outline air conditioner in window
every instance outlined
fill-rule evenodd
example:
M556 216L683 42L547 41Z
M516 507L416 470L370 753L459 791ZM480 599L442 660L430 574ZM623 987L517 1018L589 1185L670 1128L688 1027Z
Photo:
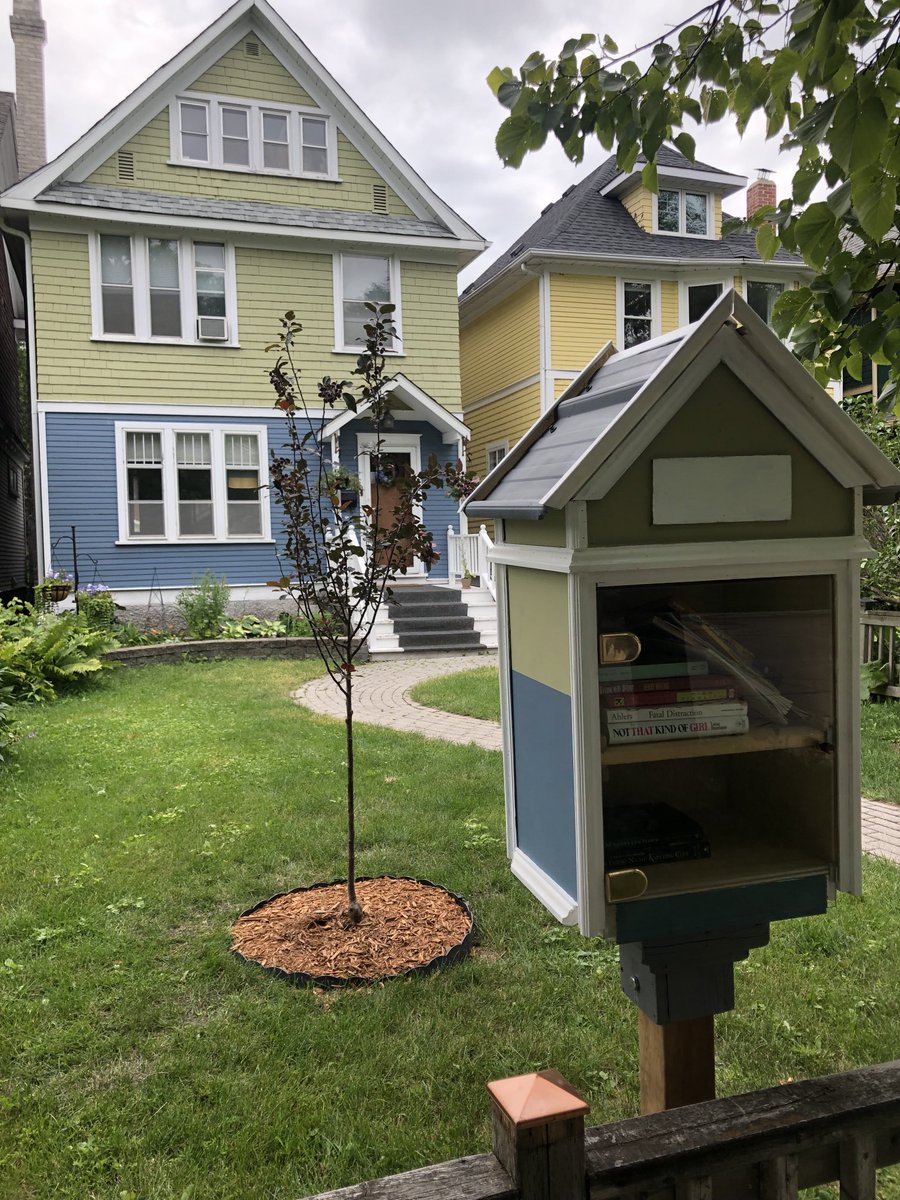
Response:
M224 341L228 339L228 328L227 319L223 317L199 316L197 320L197 337L201 340Z

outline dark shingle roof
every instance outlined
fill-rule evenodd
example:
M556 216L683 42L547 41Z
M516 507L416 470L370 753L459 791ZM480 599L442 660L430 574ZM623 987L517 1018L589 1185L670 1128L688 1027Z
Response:
M360 211L314 208L261 202L168 194L94 184L61 182L54 184L39 196L41 202L76 205L84 207L174 216L198 217L258 224L365 233L452 239L453 235L441 224L397 216Z
M583 255L598 254L676 262L683 260L733 261L743 259L760 262L753 233L739 233L717 240L645 233L617 198L601 196L601 190L620 174L615 158L611 156L582 181L569 190L540 216L523 234L462 293L462 299L487 283L528 250L551 252L564 256L568 253ZM670 147L662 147L657 157L658 166L700 170L724 175L728 174L706 164L692 163ZM779 248L772 262L802 265L803 259Z

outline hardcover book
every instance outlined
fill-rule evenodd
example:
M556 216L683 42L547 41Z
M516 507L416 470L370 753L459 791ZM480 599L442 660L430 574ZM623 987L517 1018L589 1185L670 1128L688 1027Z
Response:
M676 720L618 724L608 723L606 729L610 746L627 742L673 740L742 734L749 731L749 719L745 713L723 718L705 718L693 720Z
M715 688L660 691L656 690L610 693L602 689L601 704L607 709L653 707L676 704L701 704L716 701L733 700L737 694L735 687L719 687Z
M681 722L716 718L725 720L734 717L747 717L747 705L746 701L732 700L728 701L711 702L692 705L681 703L639 707L611 708L605 709L605 717L610 725L644 724L658 722L677 721Z

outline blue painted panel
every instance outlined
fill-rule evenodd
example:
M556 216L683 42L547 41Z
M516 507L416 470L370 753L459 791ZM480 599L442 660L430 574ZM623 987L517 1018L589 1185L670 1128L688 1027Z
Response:
M445 577L447 573L447 528L452 525L455 531L459 531L458 501L452 499L442 490L435 489L427 497L424 514L425 522L440 556L433 569L435 577ZM456 445L443 444L441 431L426 422L404 422L398 422L395 432L399 433L420 435L421 459L423 468L433 454L440 464L455 463L459 457ZM371 427L365 419L351 422L340 431L340 452L341 466L357 475L361 475L357 447L357 434L371 434Z
M282 574L276 554L283 548L283 526L280 507L270 493L271 525L275 545L256 543L117 546L118 520L115 453L115 422L127 420L129 424L201 424L197 416L133 417L112 410L108 413L48 413L46 417L49 515L53 565L71 569L70 526L77 527L80 572L83 582L92 582L95 573L91 558L96 559L98 580L113 588L182 587L190 585L196 575L208 569L226 577L232 585L262 584ZM267 428L269 452L285 450L286 424L283 415L263 408L258 416L210 417L210 425L263 425ZM446 527L450 520L448 510L456 515L456 504L438 493L426 504L426 520L446 556ZM450 456L451 447L441 447L440 433L427 425L410 425L410 432L422 432L423 455L444 450L441 462Z
M784 919L824 913L827 908L827 884L825 874L775 882L621 903L616 906L616 941L624 943L682 935L697 935Z
M568 696L513 670L511 674L511 694L516 800L516 826L518 847L572 897L577 898L576 842L571 702Z

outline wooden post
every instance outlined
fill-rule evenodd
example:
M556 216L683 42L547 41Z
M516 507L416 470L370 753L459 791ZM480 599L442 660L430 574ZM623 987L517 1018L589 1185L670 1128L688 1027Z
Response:
M640 1009L639 1015L640 1087L641 1114L646 1115L690 1104L715 1099L714 1019L713 1015L658 1025Z
M589 1108L558 1071L549 1070L489 1083L488 1088L492 1098L492 1137L494 1153L519 1190L520 1200L583 1200L585 1191L584 1116Z

